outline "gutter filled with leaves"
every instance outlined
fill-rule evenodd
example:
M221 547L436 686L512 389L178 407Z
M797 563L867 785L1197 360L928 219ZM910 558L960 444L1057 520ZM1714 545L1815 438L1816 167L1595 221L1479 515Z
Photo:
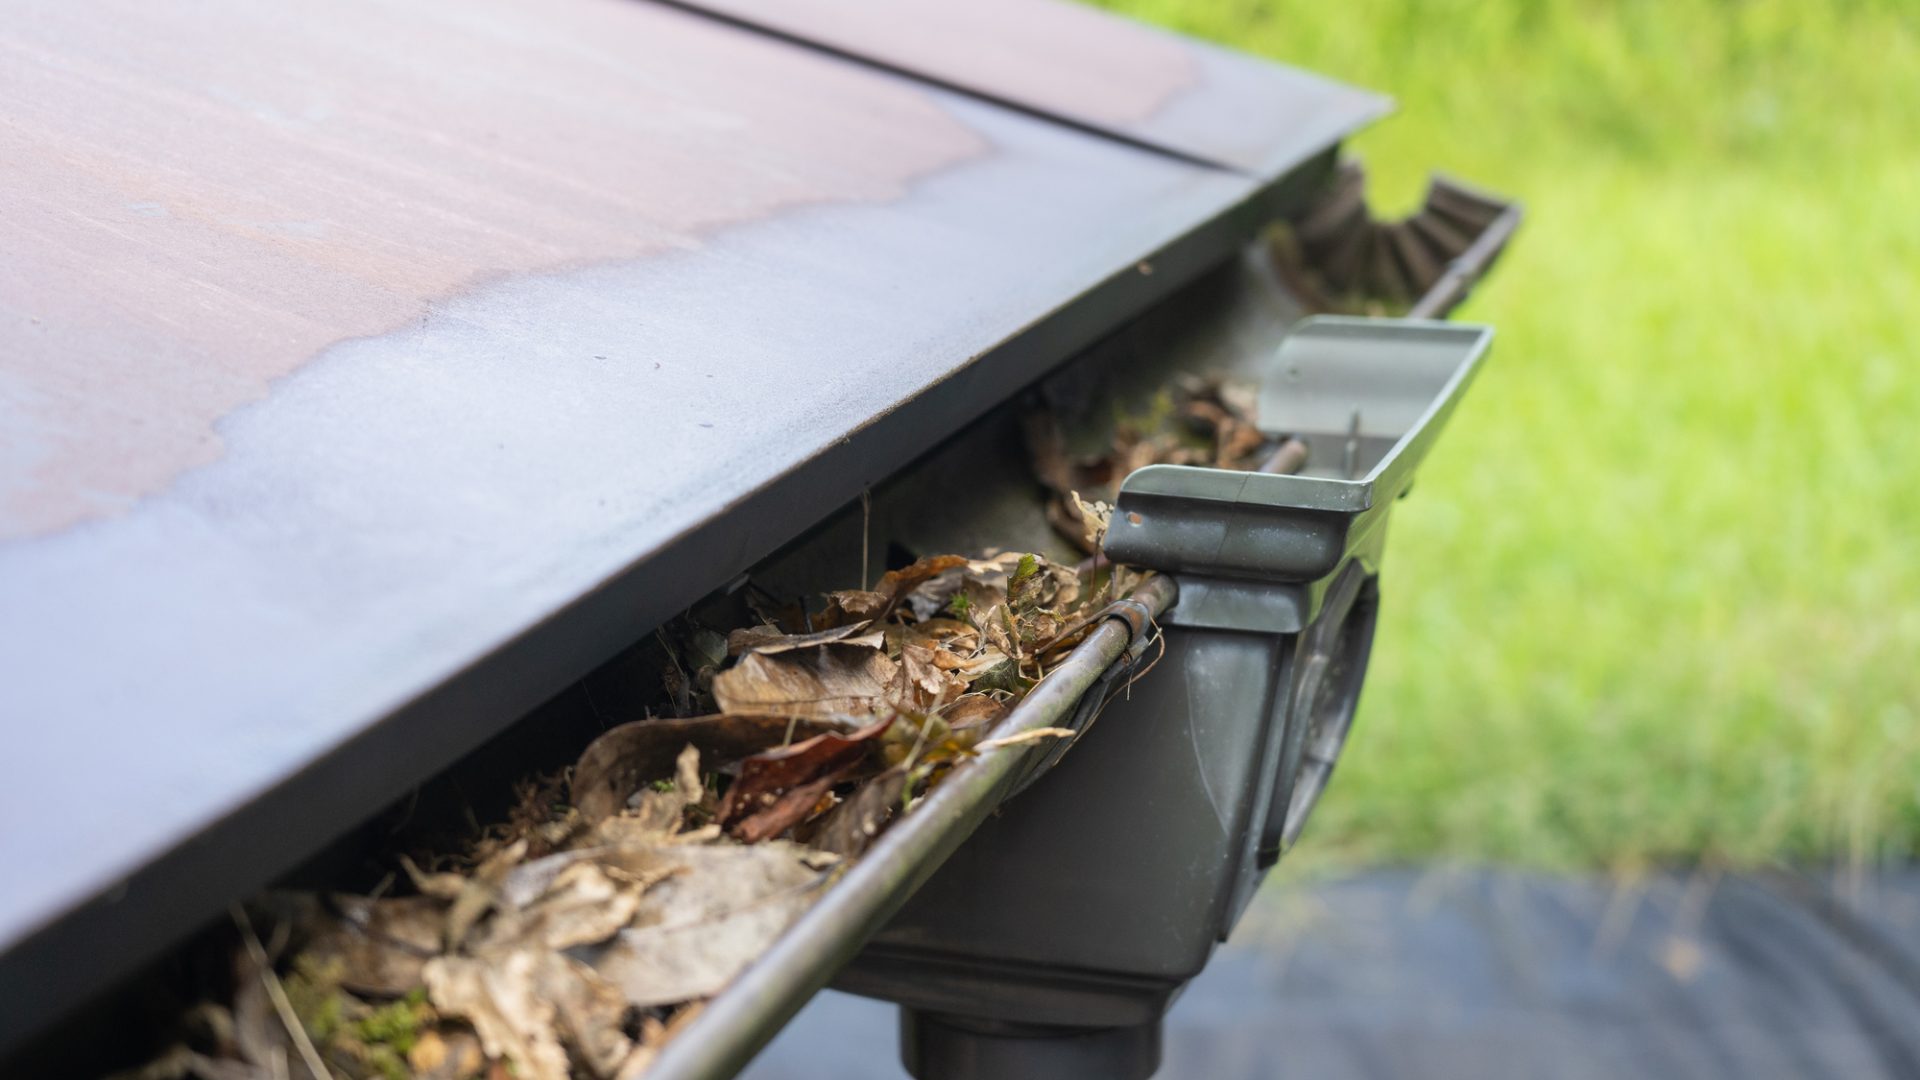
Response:
M931 557L885 575L872 590L831 593L822 612L786 611L722 638L683 619L663 629L680 717L649 718L608 729L567 774L528 788L511 820L483 831L466 851L421 865L400 855L407 895L272 894L236 911L229 1002L196 1006L182 1023L189 1036L129 1077L515 1077L531 1079L727 1076L744 1064L990 811L1064 752L1153 639L1152 620L1173 602L1172 581L1122 568L1059 566L1033 554Z
M930 557L886 573L872 589L831 592L814 611L745 588L756 623L722 635L687 617L662 627L664 713L606 729L563 774L525 780L507 820L478 831L463 849L417 860L394 855L399 872L368 895L276 891L232 912L236 934L217 983L177 1023L179 1042L125 1078L508 1078L540 1080L722 1077L739 1070L993 810L1059 760L1109 701L1150 667L1158 617L1174 603L1173 580L1089 557L1073 568L1030 553ZM1048 415L1029 415L1026 436L1054 531L1081 551L1097 552L1111 508L1082 500L1075 489L1105 491L1136 467L1157 462L1256 464L1265 457L1246 388L1196 379L1117 431L1103 454L1071 458Z

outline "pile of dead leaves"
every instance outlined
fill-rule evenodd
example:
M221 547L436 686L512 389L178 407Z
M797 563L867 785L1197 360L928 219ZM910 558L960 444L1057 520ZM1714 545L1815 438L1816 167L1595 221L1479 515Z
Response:
M1216 375L1182 377L1171 389L1160 392L1142 412L1120 418L1113 426L1110 440L1094 452L1074 454L1059 419L1047 410L1036 410L1024 416L1024 430L1033 472L1050 494L1046 516L1058 534L1090 556L1097 556L1108 512L1122 480L1138 469L1159 463L1243 470L1259 468L1281 442L1263 434L1256 423L1257 391L1251 382Z
M987 558L933 557L889 573L872 589L829 594L823 611L794 610L728 634L685 625L670 628L669 715L615 726L588 747L569 776L567 797L487 833L460 857L425 868L403 859L399 896L271 896L235 918L245 933L229 1003L201 1007L198 1036L139 1072L144 1079L196 1075L211 1080L248 1077L625 1078L641 1075L669 1037L774 941L897 816L908 811L946 771L976 751L989 728L1083 635L1121 582L1052 564L1031 554ZM270 928L266 943L252 934L255 920Z

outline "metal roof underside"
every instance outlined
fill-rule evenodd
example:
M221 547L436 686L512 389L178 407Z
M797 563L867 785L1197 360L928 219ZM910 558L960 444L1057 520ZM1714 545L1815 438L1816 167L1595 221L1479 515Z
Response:
M266 6L227 0L181 9L122 0L82 7L40 0L0 24L0 714L7 721L9 781L0 787L0 1045L15 1040L496 731L621 647L1232 249L1273 212L1289 174L1380 111L1380 99L1045 0L889 5L877 39L848 40L842 4L790 4L775 34L645 0L307 0ZM903 48L920 18L956 49ZM771 5L703 3L749 22Z

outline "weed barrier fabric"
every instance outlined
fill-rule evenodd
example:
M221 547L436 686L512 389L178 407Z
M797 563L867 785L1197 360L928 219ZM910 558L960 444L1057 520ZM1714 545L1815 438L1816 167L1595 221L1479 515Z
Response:
M1666 873L1631 884L1490 871L1382 870L1339 881L1283 886L1259 900L1239 933L1186 992L1169 1015L1163 1080L1489 1080L1577 1080L1630 1077L1742 1080L1769 1077L1893 1078L1920 1075L1920 870L1903 870L1854 881L1825 875ZM742 1076L754 1080L874 1080L903 1077L892 1045L893 1007L844 995L818 997Z

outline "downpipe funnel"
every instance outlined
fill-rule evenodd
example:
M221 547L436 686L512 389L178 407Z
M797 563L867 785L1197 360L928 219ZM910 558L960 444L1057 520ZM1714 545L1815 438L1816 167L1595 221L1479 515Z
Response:
M1157 1020L1118 1028L1054 1027L901 1009L900 1040L903 1066L918 1080L1048 1080L1076 1077L1098 1077L1104 1080L1146 1080L1158 1069L1162 1056L1162 1024Z
M1160 1060L1160 1022L1168 1005L1235 925L1267 871L1300 836L1327 785L1351 729L1376 627L1387 517L1477 370L1492 335L1486 328L1420 320L1317 318L1299 324L1271 358L1259 409L1262 429L1293 451L1295 474L1156 465L1131 473L1118 494L1104 553L1111 561L1158 571L1178 584L1151 677L1135 682L1040 780L1003 804L904 907L837 982L842 988L902 1004L903 1061L919 1080L1150 1076Z

